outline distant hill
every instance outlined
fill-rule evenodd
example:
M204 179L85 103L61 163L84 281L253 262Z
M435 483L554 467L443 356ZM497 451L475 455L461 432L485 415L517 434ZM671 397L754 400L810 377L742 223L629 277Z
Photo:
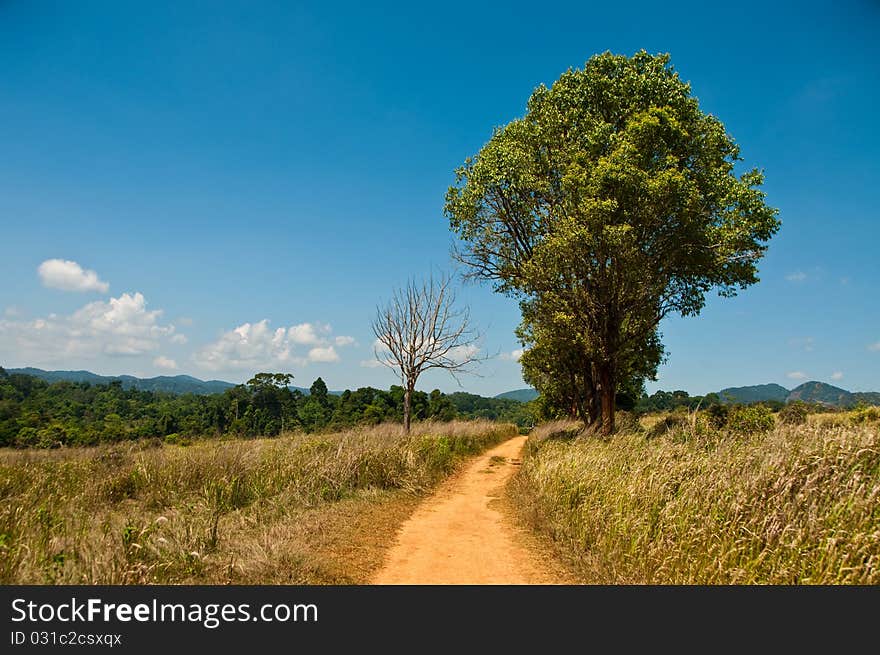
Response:
M791 391L787 398L788 402L796 401L813 402L821 403L827 405L842 407L856 404L857 401L852 393L843 389L824 383L816 381L809 381L797 387Z
M862 403L880 405L880 392L853 392L825 383L817 381L808 381L791 390L776 384L769 384L730 388L724 389L718 392L723 402L740 403L744 404L770 401L789 402L800 401L812 403L818 403L838 407L846 407Z
M134 388L146 391L158 391L178 394L191 393L201 395L206 395L221 392L236 385L232 383L218 380L204 381L187 375L169 376L161 376L150 378L139 378L127 375L117 376L103 376L87 371L47 371L40 369L27 367L18 369L6 369L9 374L25 374L40 378L50 382L64 381L77 382L87 382L91 384L107 384L118 379L122 384L123 388Z
M222 392L237 385L230 382L218 380L205 381L188 375L166 376L159 376L151 378L140 378L128 375L114 376L103 376L85 370L71 371L48 371L36 368L27 367L15 369L4 369L10 374L22 374L34 376L50 382L64 381L77 382L87 382L91 384L108 384L115 380L121 381L124 389L135 388L141 390L179 394L192 393L198 395L208 395ZM290 386L291 390L298 390L307 396L310 392L308 388ZM328 390L330 395L342 395L342 391Z
M864 403L870 405L880 405L880 392L851 392L851 394L856 403Z
M764 384L757 385L722 389L718 394L723 402L738 403L744 404L768 401L774 401L785 402L790 394L789 390L777 384Z
M502 399L508 399L523 402L528 402L538 397L538 392L532 388L526 388L504 392L495 396L495 398Z

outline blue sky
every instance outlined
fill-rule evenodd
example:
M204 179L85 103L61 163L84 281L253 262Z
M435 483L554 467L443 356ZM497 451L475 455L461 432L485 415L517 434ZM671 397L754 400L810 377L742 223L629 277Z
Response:
M453 5L229 2L223 3L11 2L0 3L0 276L0 365L148 375L181 373L241 382L257 370L289 370L304 387L320 374L331 388L389 385L393 374L374 366L369 325L377 304L409 276L450 268L451 237L441 207L455 168L486 141L494 127L521 115L531 90L599 52L667 52L706 110L718 115L741 146L746 165L764 168L769 203L779 208L783 226L761 267L762 282L732 300L712 299L699 318L669 319L662 326L669 359L649 388L683 389L700 394L726 386L774 382L790 387L814 378L855 390L880 389L880 220L880 135L876 122L880 83L880 6L877 2L762 3L511 3ZM523 386L516 356L517 304L480 286L461 289L492 358L462 384L468 390L489 395ZM426 377L420 387L456 390L456 382L440 374Z

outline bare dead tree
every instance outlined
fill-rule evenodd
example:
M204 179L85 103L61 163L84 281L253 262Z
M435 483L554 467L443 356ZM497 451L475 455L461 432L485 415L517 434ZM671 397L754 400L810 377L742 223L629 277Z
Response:
M433 276L421 281L410 280L405 287L395 290L387 305L378 307L372 328L378 342L374 352L378 361L398 373L404 388L404 428L406 433L410 432L412 395L419 376L428 369L442 369L449 372L458 382L458 374L471 371L471 365L480 360L478 342L480 335L470 326L469 308L457 308L452 276L442 274L438 279Z

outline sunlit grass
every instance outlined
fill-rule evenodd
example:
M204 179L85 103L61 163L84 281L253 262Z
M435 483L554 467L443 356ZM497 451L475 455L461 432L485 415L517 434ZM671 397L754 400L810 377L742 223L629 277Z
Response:
M590 436L572 437L578 426L560 422L540 427L530 438L521 471L516 478L511 492L524 517L553 539L587 583L714 583L880 584L880 426L869 415L863 420L853 413L835 415L836 421L812 419L802 426L778 425L770 431L749 436L694 430L686 426L649 439L644 432L617 435L606 441Z
M454 470L462 459L517 433L516 426L485 421L415 424L411 438L405 437L397 424L324 435L289 435L272 439L198 440L186 447L147 441L80 449L40 450L0 450L0 582L8 584L40 583L112 584L328 581L306 546L321 538L320 531L347 528L362 512L397 495L419 495Z

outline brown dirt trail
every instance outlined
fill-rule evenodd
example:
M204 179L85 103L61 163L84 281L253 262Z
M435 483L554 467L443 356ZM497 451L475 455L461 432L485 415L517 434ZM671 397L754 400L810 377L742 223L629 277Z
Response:
M504 485L515 471L526 437L521 436L511 439L475 458L459 473L443 483L435 494L422 503L401 527L395 544L388 553L384 565L371 580L375 584L551 584L561 581L540 560L540 555L529 550L494 500L501 496Z

